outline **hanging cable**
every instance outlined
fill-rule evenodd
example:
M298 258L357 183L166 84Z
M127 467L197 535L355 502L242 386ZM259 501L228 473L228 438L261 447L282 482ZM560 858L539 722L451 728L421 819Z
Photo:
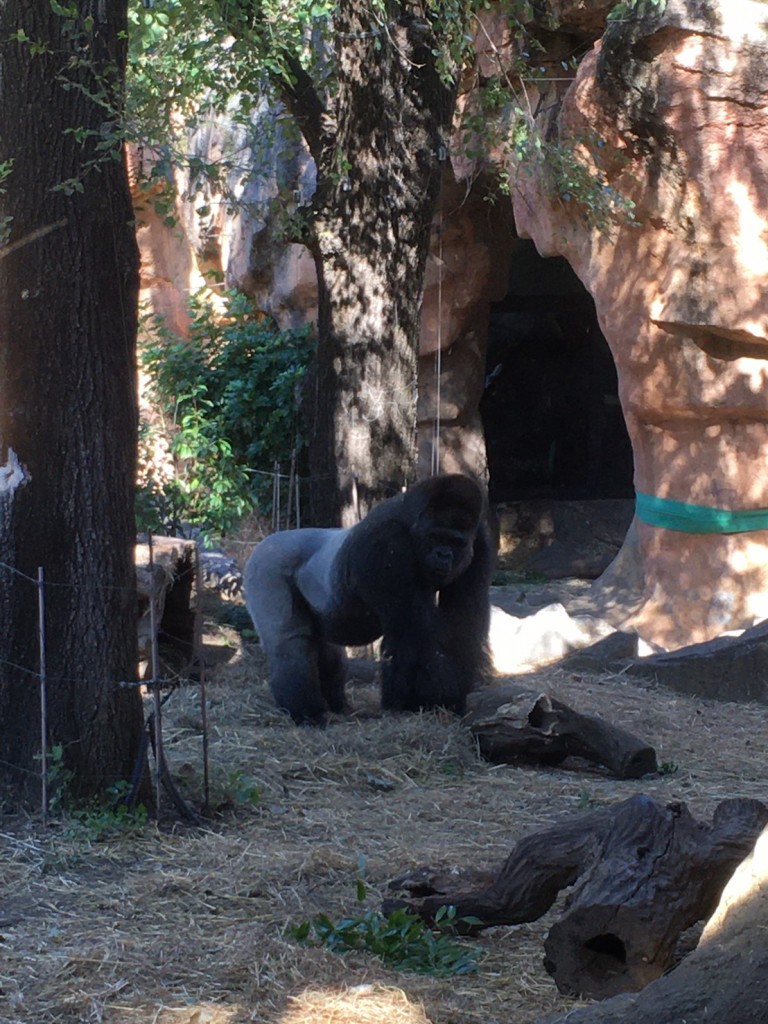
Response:
M435 356L435 411L434 415L431 460L431 475L436 476L440 470L440 420L441 398L442 346L442 329L443 307L442 285L443 279L443 212L441 203L438 225L438 281L437 312L438 316L437 325L437 344Z

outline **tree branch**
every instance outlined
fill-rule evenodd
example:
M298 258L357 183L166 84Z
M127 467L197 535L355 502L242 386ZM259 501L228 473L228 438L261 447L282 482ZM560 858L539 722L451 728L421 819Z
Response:
M288 110L294 118L306 142L312 156L319 168L321 155L331 139L331 132L327 129L328 112L309 74L303 67L295 54L285 52L284 57L288 72L291 77L274 75L272 80Z

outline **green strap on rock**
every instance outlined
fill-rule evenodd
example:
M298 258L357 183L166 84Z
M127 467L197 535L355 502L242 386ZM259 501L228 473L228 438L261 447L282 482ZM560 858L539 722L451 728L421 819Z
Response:
M737 510L733 511L692 504L636 492L636 515L639 520L649 525L689 533L709 533L724 534L768 530L768 509Z

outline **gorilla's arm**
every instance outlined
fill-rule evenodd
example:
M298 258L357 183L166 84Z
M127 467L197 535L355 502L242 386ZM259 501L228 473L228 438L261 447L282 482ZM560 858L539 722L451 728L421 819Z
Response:
M389 622L382 640L382 683L381 700L383 709L413 711L441 706L463 714L466 694L461 684L461 679L437 642L440 631L434 604L435 594L421 594L400 618Z
M447 660L453 667L459 687L465 697L489 669L488 634L490 622L490 600L489 591L496 560L495 548L488 525L484 521L480 526L474 542L473 559L469 567L458 579L441 589L439 597L439 620L440 634L439 645Z
M447 703L441 698L437 701L423 700L419 696L434 669L436 624L434 591L423 586L419 579L418 551L407 522L401 519L402 501L399 496L373 509L366 518L352 529L340 553L336 579L337 591L346 594L348 603L356 602L373 612L379 624L378 635L382 636L382 707L392 710L416 710L421 707Z
M459 577L436 592L415 590L411 603L396 618L386 621L382 646L382 707L394 710L418 710L422 708L444 707L463 715L467 696L488 668L487 641L490 614L489 588L494 562L494 551L489 532L484 525L478 531L473 547L473 558L469 566Z

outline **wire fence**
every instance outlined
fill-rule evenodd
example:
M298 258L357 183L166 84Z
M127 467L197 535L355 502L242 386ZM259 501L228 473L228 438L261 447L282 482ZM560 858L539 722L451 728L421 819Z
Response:
M41 795L41 813L44 826L48 824L50 804L50 752L54 746L49 740L49 726L48 695L50 686L62 684L72 686L86 682L84 678L48 674L46 619L46 592L53 588L83 589L75 584L46 581L44 566L39 566L35 577L5 562L0 561L0 571L11 574L35 587L37 591L37 667L21 665L0 656L0 665L38 681L39 691L40 768L39 772L0 759L3 766L21 773L39 776ZM159 646L160 624L157 617L160 593L155 568L155 539L150 532L147 536L149 555L150 674L148 678L128 680L104 679L98 685L122 688L142 688L151 697L153 710L143 726L151 742L155 765L155 793L156 815L160 817L163 802L161 788L170 791L173 802L186 819L200 821L199 816L182 800L171 780L164 754L162 728L162 693L177 688L178 679L161 676ZM205 666L200 660L199 677L203 749L204 808L208 809L210 796ZM193 566L174 576L174 584L186 573L198 574L199 550L196 543L196 555ZM142 777L146 750L142 743L138 756L141 760L141 772L133 788L138 792ZM135 588L99 584L96 589L113 591L119 589L134 595ZM178 641L186 642L186 638L176 637Z
M50 801L50 757L48 696L50 687L60 685L74 686L87 683L94 687L94 679L81 676L51 675L48 670L46 624L46 594L54 589L83 589L76 584L47 580L42 565L34 576L0 560L0 572L10 573L37 589L37 666L22 665L0 656L0 665L37 681L39 689L40 725L40 773L0 760L0 765L25 774L39 775L41 790L41 807L43 822L48 822ZM156 812L159 818L162 803L161 785L171 792L173 802L181 812L185 813L179 803L181 799L173 786L164 759L162 729L162 692L176 688L180 679L161 676L159 646L160 624L157 620L158 584L155 573L154 539L149 531L146 535L149 550L150 678L127 680L102 679L96 684L102 687L143 688L152 699L153 711L145 723L147 733L151 732L152 748L156 767L155 782ZM295 451L286 473L280 462L275 462L272 474L272 510L269 528L273 531L301 528L302 518L301 490L310 484L309 478L298 476ZM209 804L208 724L205 689L205 665L200 661L199 678L203 750L204 808ZM202 584L199 537L182 538L195 544L196 554L193 567L175 575L174 583L181 581L186 571L197 575L198 594ZM100 582L88 590L135 592L134 588ZM263 534L250 538L229 540L230 544L252 547L263 538ZM353 501L360 519L357 497L356 479L353 473L351 481ZM163 633L170 639L185 644L186 638L169 636L164 628ZM196 815L187 807L186 817L194 819Z
M273 532L281 529L300 528L301 524L301 484L309 485L309 479L302 481L297 472L296 463L296 452L294 451L291 457L289 470L287 474L283 474L280 462L275 461L273 471L272 525ZM283 481L285 481L287 492L283 506Z

